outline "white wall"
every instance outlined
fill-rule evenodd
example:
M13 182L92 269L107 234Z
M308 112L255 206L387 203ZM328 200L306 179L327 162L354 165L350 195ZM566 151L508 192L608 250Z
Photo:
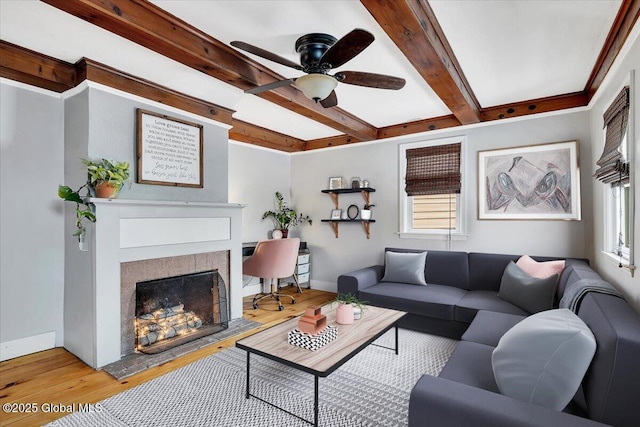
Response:
M604 139L603 124L603 114L612 100L628 80L630 71L635 70L636 87L635 98L629 101L635 106L635 158L634 170L635 174L635 181L636 211L634 225L634 234L636 253L635 265L640 264L640 210L638 200L640 200L640 171L638 167L640 159L640 41L638 26L636 24L635 39L631 35L628 44L629 51L615 67L599 90L595 97L596 101L590 110L591 120L590 132L592 141L591 154L594 160L584 174L593 174L595 170L595 162L602 153ZM594 194L592 207L594 218L594 249L593 256L594 266L603 277L619 289L640 314L640 271L636 270L635 277L631 277L629 270L618 268L618 261L602 253L605 248L605 191L609 191L607 186L593 180Z
M230 141L229 146L229 202L248 204L243 210L243 242L250 242L268 239L274 226L270 219L262 220L262 215L265 211L274 209L275 192L280 191L288 201L291 182L291 157L286 153L274 150L266 149L248 144Z
M242 213L243 234L242 238L243 242L254 242L270 238L270 233L274 228L274 223L269 219L262 220L262 215L266 210L274 210L275 192L279 191L285 196L285 200L292 202L290 206L295 206L295 200L291 199L290 191L291 183L291 156L287 153L233 141L229 141L229 202L247 204ZM253 295L261 291L259 279L248 276L243 276L243 296ZM295 231L290 235L295 236Z
M0 171L0 232L1 238L0 255L0 343L2 359L61 345L63 341L63 318L62 307L64 280L64 228L63 205L57 195L57 186L63 182L63 104L58 94L4 80L0 84L0 144L1 148Z
M446 242L441 240L399 239L398 143L466 134L467 145L464 157L463 190L466 197L467 241L452 241L451 250L572 257L590 257L592 244L591 186L588 172L581 177L582 221L517 221L477 220L477 150L576 140L580 141L580 167L590 171L591 157L589 130L589 113L585 111L535 117L527 119L498 122L446 131L431 132L422 136L414 135L398 140L356 144L348 147L296 154L292 156L292 191L299 209L310 214L315 220L328 217L333 205L329 197L319 191L328 188L329 177L340 176L349 179L355 175L368 180L376 192L371 193L371 201L376 204L373 215L376 223L371 224L371 239L367 240L360 224L340 224L340 237L336 239L329 225L315 221L313 227L301 228L303 238L308 241L312 255L312 277L314 287L335 291L335 281L340 274L383 261L383 248L388 246L440 250L446 249ZM358 193L340 195L340 208L345 209L353 202L362 208L363 198Z

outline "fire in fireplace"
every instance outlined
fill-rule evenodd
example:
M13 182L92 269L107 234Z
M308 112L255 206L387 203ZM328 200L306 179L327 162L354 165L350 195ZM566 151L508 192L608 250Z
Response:
M155 354L199 338L219 332L228 327L228 306L224 281L216 269L203 272L135 283L136 308L135 323L136 349L142 353Z

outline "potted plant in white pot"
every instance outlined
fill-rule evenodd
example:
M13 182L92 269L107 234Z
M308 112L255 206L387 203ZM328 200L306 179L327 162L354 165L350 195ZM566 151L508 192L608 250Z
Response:
M263 213L262 219L271 218L274 222L277 230L279 230L284 238L288 237L288 233L289 229L305 223L312 224L312 219L307 215L299 214L294 210L285 205L283 195L277 190L275 194L276 202L275 210L270 210Z
M375 206L375 204L365 204L363 208L360 213L360 216L361 220L370 220L371 218L372 213L371 208Z

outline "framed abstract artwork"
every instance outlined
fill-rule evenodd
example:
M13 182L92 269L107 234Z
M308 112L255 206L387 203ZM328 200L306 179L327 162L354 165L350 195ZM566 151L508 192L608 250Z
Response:
M490 219L577 220L581 219L578 156L578 141L563 142L483 151L478 151L478 219Z

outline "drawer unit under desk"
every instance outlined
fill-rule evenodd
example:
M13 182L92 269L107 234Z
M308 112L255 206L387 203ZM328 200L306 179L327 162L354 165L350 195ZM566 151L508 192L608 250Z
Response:
M302 253L298 255L298 259L297 264L299 265L304 264L308 264L310 261L310 254L308 253L302 254Z
M302 274L308 273L310 269L310 264L308 263L304 264L299 264L297 265L295 270L295 274L301 275Z

